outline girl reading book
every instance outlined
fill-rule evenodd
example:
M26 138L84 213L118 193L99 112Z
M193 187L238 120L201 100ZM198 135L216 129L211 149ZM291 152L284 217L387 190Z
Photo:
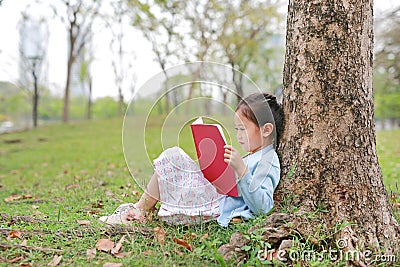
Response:
M144 221L148 211L152 210L159 200L161 204L158 214L159 218L169 224L194 224L216 219L220 225L227 226L233 218L238 217L249 219L259 214L266 213L274 206L273 195L280 178L280 165L275 149L283 128L283 111L275 96L264 93L254 93L240 101L235 111L234 120L238 143L248 154L242 157L236 148L229 145L225 146L224 160L234 170L238 192L238 197L222 195L217 192L215 188L203 175L199 167L182 149L175 147L165 150L154 162L154 173L149 182L146 189L137 202L120 205L112 215L101 217L99 220L108 224L129 224L134 220Z

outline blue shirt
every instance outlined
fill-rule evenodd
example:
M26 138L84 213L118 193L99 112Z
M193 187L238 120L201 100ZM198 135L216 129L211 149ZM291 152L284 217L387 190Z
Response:
M233 217L242 217L246 219L254 218L256 214L266 213L271 210L274 204L273 198L273 194L280 180L280 165L278 157L272 145L270 145L260 150L243 158L248 170L240 180L237 180L238 193L239 197L224 196L220 202L219 208L220 210L220 215L216 221L222 226L227 226Z

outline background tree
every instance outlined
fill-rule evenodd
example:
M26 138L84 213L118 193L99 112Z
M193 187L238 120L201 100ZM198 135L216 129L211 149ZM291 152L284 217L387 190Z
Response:
M130 89L132 96L135 89L136 77L133 70L134 52L127 50L127 47L132 47L132 45L127 43L124 37L128 34L128 30L133 27L129 27L129 17L127 13L128 8L125 1L119 0L118 1L112 2L113 12L106 21L112 33L112 38L110 44L110 48L113 53L112 62L115 83L118 89L118 102L119 100L118 114L122 117L125 113L125 103L124 99L123 88Z
M64 93L63 116L62 121L66 123L69 119L69 101L71 77L73 65L81 53L86 44L92 30L92 26L99 13L102 0L60 0L56 4L52 3L51 6L56 16L65 24L68 35L68 46L67 69L66 81Z
M306 1L302 0L294 0L289 3L287 26L287 43L284 76L284 97L283 104L286 122L285 130L279 149L282 167L282 179L278 193L278 201L298 210L298 215L310 212L315 215L301 232L309 237L322 229L331 229L332 237L324 239L331 244L340 238L346 242L345 250L355 250L362 251L370 247L390 255L399 251L400 228L391 211L376 153L372 89L373 15L373 1L356 0L349 2L334 2L327 0ZM353 264L363 265L366 261L354 259Z
M201 1L152 1L129 1L134 16L134 24L153 45L153 49L161 68L164 72L168 81L166 70L167 66L171 66L188 61L198 61L217 60L222 63L226 63L239 70L264 82L268 76L264 74L273 61L267 62L269 57L265 54L278 52L283 56L283 51L272 50L265 42L273 39L282 23L282 14L278 11L281 6L282 1L260 1L256 0L227 2L213 0ZM237 76L237 72L233 72L233 79L238 95L243 95L243 77ZM187 100L192 98L196 86L192 84L186 96ZM194 80L201 76L200 69L192 71ZM167 107L170 101L168 93L165 98ZM179 98L171 93L174 103ZM282 68L282 61L276 63ZM263 60L257 60L262 56Z
M35 16L35 14L29 13L31 5L29 5L22 13L22 17L19 23L19 32L22 37L19 44L19 65L20 71L19 86L27 91L32 97L32 123L34 128L36 128L38 124L39 93L40 81L41 83L40 76L46 64L44 64L47 52L49 36L49 31L47 21L42 17Z
M167 68L183 62L182 57L185 53L179 48L182 48L182 35L187 31L188 27L181 23L183 20L181 12L184 1L175 0L169 1L143 1L133 0L128 2L132 12L133 25L142 32L144 36L152 45L152 49L156 56L156 59L165 76L164 91L165 92L169 89L168 84L169 78L167 72ZM167 93L163 99L165 102L165 112L168 113L171 107L171 94Z

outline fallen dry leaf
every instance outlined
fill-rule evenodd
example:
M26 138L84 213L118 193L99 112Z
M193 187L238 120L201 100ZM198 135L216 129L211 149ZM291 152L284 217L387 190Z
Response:
M89 214L95 214L100 213L100 210L99 210L94 209L87 212Z
M102 266L105 267L120 267L124 265L121 263L117 263L107 262Z
M12 259L7 260L8 263L14 263L22 260L23 258L24 257L20 256Z
M9 197L4 199L5 202L8 203L19 199L22 197L19 195L12 195Z
M153 232L155 235L157 239L157 240L162 247L165 243L165 230L163 228L159 227L155 227L154 229L153 227Z
M188 233L184 235L184 239L190 239L191 240L197 238L197 235L194 233L189 233L191 234Z
M14 230L10 232L8 236L10 238L17 238L21 239L22 237L22 233L18 230Z
M36 205L32 205L32 209L39 209L40 207Z
M97 250L95 249L97 248L92 248L94 249L87 249L86 254L86 259L89 260L95 258Z
M52 261L47 264L49 266L56 266L61 262L62 256L63 255L57 256L59 255L55 255Z
M91 224L90 223L90 221L88 220L77 220L77 223L82 226L87 225Z
M193 249L191 245L189 243L182 239L174 238L173 237L173 241L178 244L182 246L183 246L190 251L194 250Z
M9 197L4 199L5 202L7 203L22 199L26 199L31 198L33 197L29 194L23 195L13 194Z
M231 222L234 223L240 223L244 221L240 218L233 218Z
M201 240L207 239L209 236L209 234L207 233L203 235L200 239Z
M92 206L92 208L103 208L104 206L104 205L100 199L99 201L96 202L98 203L93 203Z
M23 246L27 246L27 240L23 240L20 245Z
M394 207L399 208L400 208L400 203L394 203Z
M78 184L70 184L66 186L65 187L66 191L67 190L75 188L79 188L81 186Z
M112 240L106 239L101 239L97 241L96 248L101 251L108 252L112 250L114 246L114 242Z
M32 264L28 263L24 263L18 266L19 267L32 267Z
M123 242L125 241L125 236L124 234L114 248L112 248L111 253L112 254L114 255L115 254L119 253L120 249L121 250Z

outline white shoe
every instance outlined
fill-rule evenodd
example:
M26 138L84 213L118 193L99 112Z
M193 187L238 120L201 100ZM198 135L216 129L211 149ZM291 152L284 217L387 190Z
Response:
M133 203L128 203L120 205L117 209L116 209L112 215L107 216L103 216L98 219L100 222L112 225L119 224L126 225L130 225L132 221L127 220L127 211L130 209L135 209L135 207Z

